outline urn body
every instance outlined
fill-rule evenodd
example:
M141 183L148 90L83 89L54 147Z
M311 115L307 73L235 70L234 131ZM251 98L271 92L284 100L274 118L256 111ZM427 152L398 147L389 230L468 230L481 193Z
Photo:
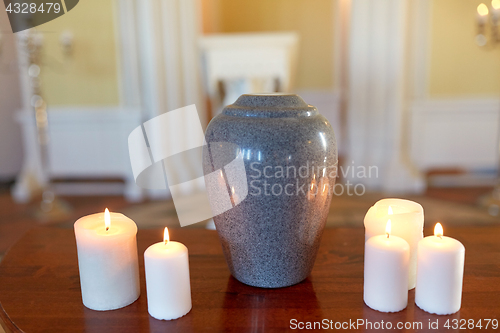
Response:
M215 216L214 220L228 266L233 276L240 281L251 286L270 288L286 287L301 282L311 273L333 195L337 169L337 150L335 137L331 125L314 107L305 103L299 96L292 94L254 94L243 95L233 104L228 106L210 122L205 135L207 145L203 155L203 166L205 175L211 173L219 178L206 183L210 203L214 212L222 212Z

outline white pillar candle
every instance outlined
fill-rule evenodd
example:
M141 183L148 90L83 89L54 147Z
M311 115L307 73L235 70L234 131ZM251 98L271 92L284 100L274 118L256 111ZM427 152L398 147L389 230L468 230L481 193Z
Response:
M408 278L408 270L410 251L409 244L403 239L397 236L391 235L391 220L388 220L386 228L386 235L380 235L372 237L365 243L364 278L364 301L367 306L375 310L383 312L397 312L406 308L408 299L408 290L407 286Z
M415 288L417 257L417 247L418 243L423 237L424 213L421 205L412 201L401 199L382 199L369 209L364 219L365 233L365 242L370 238L376 235L385 235L385 224L389 218L392 222L392 235L400 237L407 241L410 246L410 254L408 290Z
M134 221L119 213L111 213L106 209L105 213L92 214L81 218L75 222L74 227L77 245L78 259L83 304L90 309L102 311L117 309L131 304L139 297L140 293L138 259L136 238L137 227Z
M485 25L488 21L488 17L489 11L487 6L483 3L482 3L478 5L477 10L477 20L479 25Z
M190 311L192 306L190 284L188 254L187 248L181 243L169 240L167 227L165 228L164 237L164 241L152 245L144 252L148 308L148 311L151 316L160 320L169 320L176 319L185 315Z
M465 249L462 243L455 239L449 237L443 236L443 230L441 224L437 222L434 232L434 236L426 237L419 242L418 249L417 283L415 293L415 301L418 307L427 312L440 315L447 315L457 312L461 306L462 289L465 254Z
M492 0L491 3L491 12L493 20L492 19L493 23L494 24L498 25L498 20L500 17L500 0Z

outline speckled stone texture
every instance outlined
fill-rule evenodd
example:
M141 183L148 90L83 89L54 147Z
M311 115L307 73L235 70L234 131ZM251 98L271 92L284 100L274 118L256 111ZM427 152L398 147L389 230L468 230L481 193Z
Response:
M203 164L205 174L222 170L221 177L225 176L224 166L238 156L243 157L246 176L236 182L224 177L233 208L214 218L227 263L233 276L240 281L251 286L270 288L286 287L300 282L308 276L312 270L331 201L337 170L337 147L332 127L316 108L306 103L299 96L292 94L250 94L241 96L234 104L227 107L211 121L206 131L206 140L209 148L204 151ZM213 189L207 184L211 204L217 204ZM248 195L242 200L240 187L248 187ZM215 151L214 146L225 147ZM239 192L241 197L234 198Z

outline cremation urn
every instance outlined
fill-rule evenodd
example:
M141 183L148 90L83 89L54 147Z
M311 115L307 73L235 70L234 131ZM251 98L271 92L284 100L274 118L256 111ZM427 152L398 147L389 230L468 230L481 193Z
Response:
M230 272L237 280L252 286L268 288L286 287L301 282L311 273L331 202L337 173L337 153L336 142L331 125L314 106L309 105L296 94L244 94L235 103L226 107L208 125L205 136L207 144L203 154L203 165L207 189L216 227Z

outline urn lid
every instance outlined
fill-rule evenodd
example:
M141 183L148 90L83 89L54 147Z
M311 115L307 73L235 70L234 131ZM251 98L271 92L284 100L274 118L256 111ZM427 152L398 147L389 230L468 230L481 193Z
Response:
M257 94L243 94L231 105L226 106L223 110L223 114L231 116L244 117L275 118L300 117L309 117L319 114L315 106L309 105L298 95L290 93L261 93Z

